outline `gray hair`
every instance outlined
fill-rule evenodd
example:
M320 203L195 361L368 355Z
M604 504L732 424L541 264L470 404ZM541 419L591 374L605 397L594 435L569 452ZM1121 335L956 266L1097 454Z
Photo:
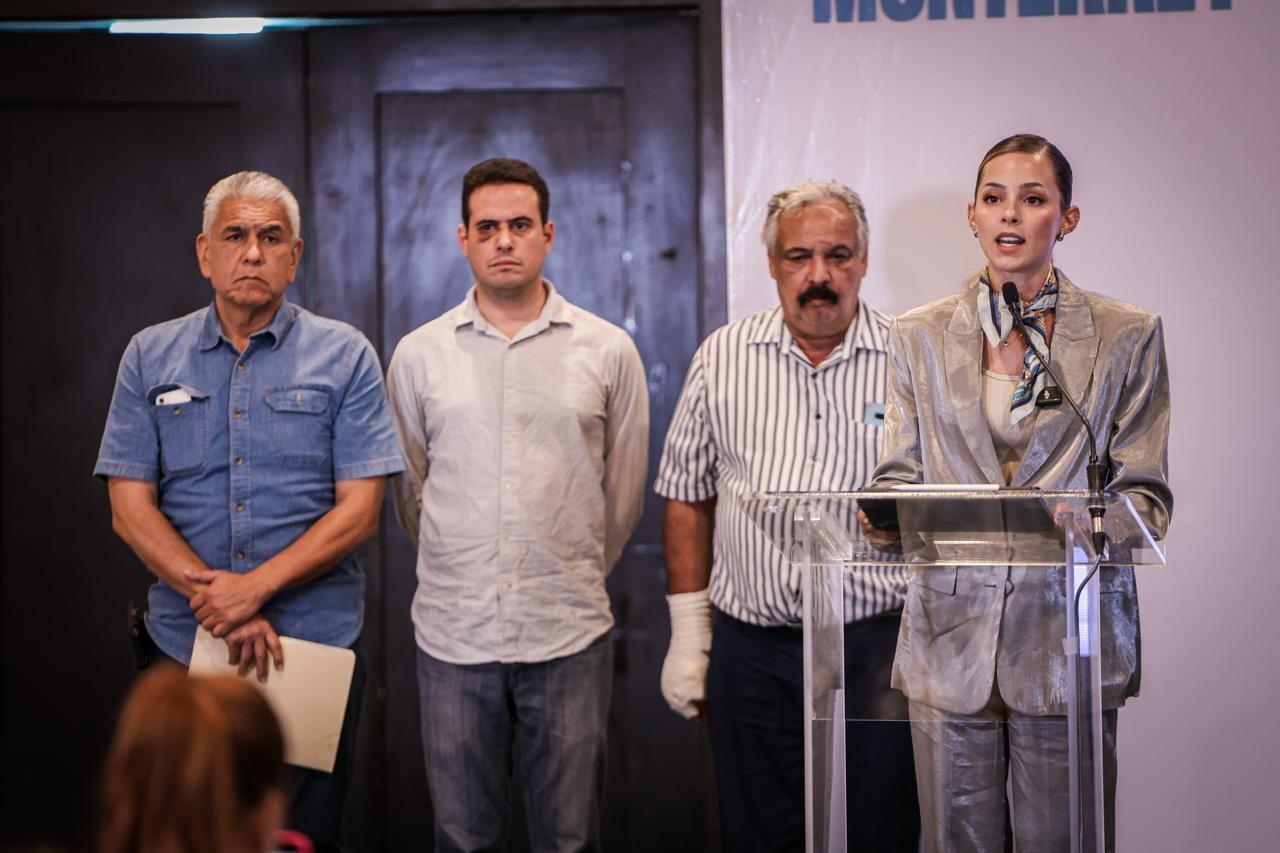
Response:
M838 181L809 179L775 193L768 202L766 218L761 237L771 255L778 252L778 224L782 216L790 214L810 205L834 202L844 206L855 220L858 244L857 251L864 259L867 253L869 230L863 204L858 194Z
M204 199L202 230L207 237L211 237L213 223L224 201L231 198L258 200L280 203L284 207L294 240L301 237L301 222L298 202L293 194L283 182L267 173L256 171L241 171L225 177L213 185Z

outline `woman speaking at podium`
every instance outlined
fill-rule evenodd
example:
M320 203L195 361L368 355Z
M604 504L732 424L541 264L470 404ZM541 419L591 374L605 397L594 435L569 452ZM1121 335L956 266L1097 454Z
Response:
M1077 228L1081 212L1072 202L1072 168L1058 148L1040 136L1021 134L999 141L982 159L967 220L986 262L961 292L906 313L893 324L883 453L873 483L984 483L1019 488L1086 489L1090 437L1062 393L1070 394L1092 426L1106 489L1126 493L1157 536L1164 536L1173 503L1167 480L1168 376L1159 316L1078 288L1054 264L1054 247ZM912 572L891 682L909 698L925 849L943 851L1068 850L1070 841L1067 722L1066 593L1061 576L1042 567L992 566ZM1140 670L1137 598L1132 569L1105 568L1100 572L1106 845L1113 849L1117 708L1138 691ZM1064 386L1057 388L1014 324L1013 310Z

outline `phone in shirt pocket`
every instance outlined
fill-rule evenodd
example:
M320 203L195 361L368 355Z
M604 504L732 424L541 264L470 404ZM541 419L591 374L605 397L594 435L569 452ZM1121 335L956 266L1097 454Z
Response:
M330 466L332 457L332 426L329 412L331 389L317 384L267 388L265 399L268 410L268 440L273 458L281 464L297 467L319 468Z
M160 450L161 469L165 475L190 473L202 470L208 461L209 393L192 386L175 382L159 384L150 389L147 396L153 405Z

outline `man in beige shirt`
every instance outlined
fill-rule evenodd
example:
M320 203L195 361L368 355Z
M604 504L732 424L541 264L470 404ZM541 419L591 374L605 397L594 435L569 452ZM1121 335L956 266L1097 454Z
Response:
M648 401L644 367L627 332L567 302L540 273L555 236L546 184L531 165L496 157L475 165L464 178L459 242L476 280L462 304L407 335L398 345L389 369L389 393L408 468L395 489L398 520L418 545L418 587L411 607L418 647L422 731L438 851L497 849L506 837L510 811L510 769L515 755L524 781L531 842L535 850L598 850L611 665L608 632L613 622L604 581L641 515L647 462Z

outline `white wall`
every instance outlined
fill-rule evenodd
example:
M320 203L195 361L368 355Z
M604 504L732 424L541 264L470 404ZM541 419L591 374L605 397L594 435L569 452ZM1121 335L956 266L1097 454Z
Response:
M1056 261L1078 284L1152 309L1164 315L1175 410L1170 451L1175 507L1166 566L1140 575L1144 675L1142 692L1120 716L1119 849L1129 851L1275 850L1273 777L1280 766L1280 564L1273 546L1279 415L1275 342L1280 336L1280 233L1280 58L1280 1L1237 0L1225 11L1200 0L1195 11L1020 18L1013 0L1004 19L986 19L983 0L972 20L910 20L815 24L812 0L724 0L724 33L730 318L753 312L776 301L758 234L769 194L804 177L836 177L861 192L869 210L872 260L862 296L893 313L947 294L983 262L964 220L978 162L988 146L1012 132L1036 131L1057 143L1074 165L1081 226L1059 249Z

